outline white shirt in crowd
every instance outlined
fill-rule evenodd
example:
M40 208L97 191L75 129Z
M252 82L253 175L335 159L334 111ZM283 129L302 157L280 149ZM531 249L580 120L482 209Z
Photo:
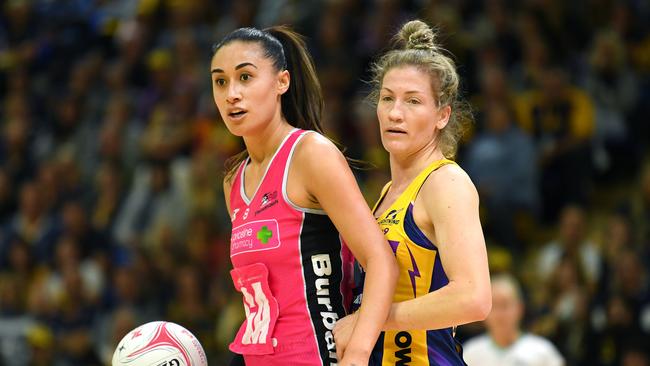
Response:
M564 366L565 363L563 358L551 342L544 338L531 334L524 334L510 346L505 348L501 348L492 340L488 334L485 334L471 339L464 344L463 356L468 366Z

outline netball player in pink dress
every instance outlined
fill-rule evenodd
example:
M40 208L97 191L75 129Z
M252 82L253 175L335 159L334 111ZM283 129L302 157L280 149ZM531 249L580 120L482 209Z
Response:
M312 61L300 36L283 26L264 30L245 28L235 30L214 46L211 67L214 99L224 122L231 133L243 137L247 151L233 159L224 182L224 189L232 224L230 256L233 266L231 273L235 288L242 293L246 318L229 349L242 356L233 361L250 365L365 365L388 313L397 277L397 267L390 248L372 216L343 155L321 132L322 95ZM346 307L350 302L352 258L349 249L366 271L364 296L350 341L338 361L332 332L335 322L346 315Z

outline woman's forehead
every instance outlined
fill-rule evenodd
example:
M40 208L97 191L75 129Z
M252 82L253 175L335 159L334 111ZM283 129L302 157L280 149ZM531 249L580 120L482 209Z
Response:
M234 41L221 47L215 54L211 61L212 69L219 68L225 70L231 69L243 63L252 63L258 67L268 65L272 63L265 54L264 50L259 42Z
M409 65L390 68L385 74L382 81L382 88L387 88L395 91L414 91L424 93L431 93L431 77L427 72L415 66Z

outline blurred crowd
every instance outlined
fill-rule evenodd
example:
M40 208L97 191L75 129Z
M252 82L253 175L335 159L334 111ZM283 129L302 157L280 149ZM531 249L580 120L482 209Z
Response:
M459 150L458 161L469 173L481 194L481 211L493 273L509 272L523 283L526 308L522 328L551 340L570 365L650 365L647 347L650 342L650 128L650 2L639 0L523 0L307 0L4 0L0 4L0 365L108 365L118 339L140 323L163 319L181 324L200 338L212 365L222 364L232 335L242 316L240 297L233 293L229 272L229 224L221 188L224 161L244 146L224 128L212 99L209 71L210 45L237 27L289 24L306 36L325 93L325 132L346 147L346 155L370 163L356 174L369 203L375 199L381 186L389 179L387 157L380 143L374 110L366 101L369 62L389 46L391 36L403 22L416 16L439 28L439 42L454 55L463 83L464 96L472 105L476 120ZM459 327L459 338L468 339L482 331L482 324Z

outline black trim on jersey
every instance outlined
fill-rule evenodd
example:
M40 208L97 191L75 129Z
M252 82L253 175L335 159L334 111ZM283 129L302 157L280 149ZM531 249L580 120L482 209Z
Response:
M336 352L332 330L335 321L345 316L341 287L343 267L341 257L342 243L337 230L328 217L316 214L304 213L304 217L300 239L300 247L303 272L305 283L305 293L307 304L320 354L323 365L337 365Z
M372 351L370 356L368 366L382 366L383 361L384 343L385 331L381 331L377 341Z

